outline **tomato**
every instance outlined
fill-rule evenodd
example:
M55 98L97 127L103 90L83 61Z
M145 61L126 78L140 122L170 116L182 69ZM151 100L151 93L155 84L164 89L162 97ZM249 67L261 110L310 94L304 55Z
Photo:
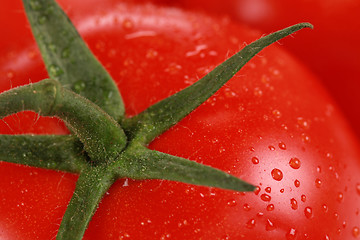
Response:
M312 23L315 27L314 31L302 34L296 35L295 39L290 39L283 42L285 47L305 63L321 78L322 82L333 96L344 113L348 118L358 136L360 136L360 110L356 107L360 102L360 98L358 92L360 88L358 79L360 74L360 60L359 62L360 48L358 43L360 40L360 34L357 30L360 26L360 19L355 17L360 10L360 2L355 0L306 1L266 0L243 0L211 1L201 0L197 1L185 0L172 1L162 0L153 0L160 4L174 5L190 9L194 9L215 14L227 14L236 20L267 32L271 32L276 28L281 28L294 23L308 21Z
M319 83L317 78L302 64L279 46L275 45L268 48L249 62L240 72L212 97L178 124L152 142L149 148L186 158L221 169L258 186L254 193L241 193L162 180L135 181L130 179L119 179L104 197L87 230L83 239L353 239L359 236L360 186L360 159L359 144L333 101ZM100 5L90 12L82 11L64 0L63 6L94 53L114 78L122 94L128 116L136 115L152 104L176 92L193 83L246 44L260 37L261 33L223 18L210 17L173 8L162 8L149 4L115 3ZM73 174L0 163L0 236L5 239L53 239L74 189L77 176ZM35 82L47 77L40 55L32 38L15 40L1 46L0 82L2 90L30 82ZM68 134L67 130L60 120L53 118L39 118L34 113L27 115L18 114L6 118L1 125L1 133L42 133ZM17 36L29 36L29 30L16 25L15 20L13 29ZM21 8L13 8L18 20L24 14Z

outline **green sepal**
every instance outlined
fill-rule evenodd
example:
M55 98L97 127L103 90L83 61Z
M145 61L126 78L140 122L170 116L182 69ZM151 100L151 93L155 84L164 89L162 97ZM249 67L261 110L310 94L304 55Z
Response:
M76 137L69 135L0 135L0 161L14 163L29 166L68 172L78 173L86 166L88 159L87 155L83 150L83 145Z
M105 69L95 57L84 42L77 31L64 12L54 0L23 0L24 7L34 35L40 50L50 78L60 81L63 86L81 95L95 103L116 120L121 119L124 115L124 105L121 96L115 83L111 77Z
M99 203L103 196L113 183L115 180L114 175L106 169L109 165L102 165L95 167L89 167L84 169L81 173L78 179L74 193L63 218L57 235L57 240L81 240L88 225Z
M69 127L80 140L84 144L84 148L94 164L105 163L114 159L125 147L127 143L127 138L124 132L118 123L98 106L85 98L69 90L63 88L58 81L50 79L46 79L39 82L11 89L0 94L0 118L22 111L27 110L35 111L42 116L56 116L65 121Z
M196 185L213 187L230 190L247 192L246 191L254 191L256 187L236 177L214 168L190 160L149 149L141 145L134 145L127 148L121 156L124 158L123 162L127 163L129 167L125 167L126 171L124 173L124 168L123 166L117 169L118 176L120 177L125 176L134 179L160 179L176 181Z
M308 23L300 23L265 36L250 44L245 47L240 51L218 66L204 77L192 85L173 95L151 106L139 114L132 118L124 119L121 125L128 134L129 138L141 143L146 144L150 143L153 139L177 123L204 102L223 86L230 79L252 58L264 48L281 39L299 30L307 27L312 28L313 26Z

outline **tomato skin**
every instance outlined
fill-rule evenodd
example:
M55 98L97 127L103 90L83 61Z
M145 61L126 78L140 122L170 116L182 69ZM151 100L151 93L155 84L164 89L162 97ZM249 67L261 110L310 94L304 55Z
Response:
M212 1L200 0L196 1L188 0L179 0L175 1L161 0L153 0L162 5L173 5L184 8L216 14L225 14L238 21L259 29L266 33L278 29L300 22L311 22L315 27L313 32L293 35L295 39L289 39L284 41L284 46L288 49L314 71L320 78L325 86L335 99L349 120L358 136L360 136L360 110L356 107L360 102L360 98L358 93L360 86L358 79L360 74L360 63L359 59L360 51L359 43L360 39L360 34L357 30L360 26L360 20L356 17L360 10L360 2L355 0L344 0L314 1L302 0L298 1L276 0L244 0Z
M359 218L360 203L359 187L360 155L357 141L333 102L311 73L299 62L275 45L270 47L252 60L222 89L182 121L150 144L150 148L187 158L225 170L259 186L260 191L255 193L239 193L166 181L136 181L125 179L117 181L102 201L85 235L85 239L324 239L353 239L353 228L360 227ZM234 24L227 19L215 19L200 15L187 13L174 9L162 9L150 5L118 4L102 5L93 12L83 12L63 0L63 7L71 12L70 16L92 50L115 79L124 98L127 114L131 116L140 112L150 105L191 84L244 45L258 38L261 34L244 26ZM51 239L55 234L75 185L76 175L24 167L1 163L0 224L2 237L8 239ZM0 65L0 77L2 89L10 87L8 72L12 71L11 81L13 85L28 83L29 77L34 82L47 76L33 40L27 42L22 48L14 49ZM35 118L9 123L15 133L27 131L21 127L26 124L34 127L28 132L65 134L68 130L56 119L41 119L36 124ZM282 171L282 178L279 182L271 176L274 169ZM9 127L5 123L1 128L2 133L9 133ZM32 57L27 61L15 61L20 56ZM54 124L51 128L43 128L43 122ZM2 47L0 52L10 52Z

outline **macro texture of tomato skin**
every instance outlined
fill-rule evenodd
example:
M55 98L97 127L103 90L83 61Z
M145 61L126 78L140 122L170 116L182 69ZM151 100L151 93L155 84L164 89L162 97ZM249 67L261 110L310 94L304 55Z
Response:
M282 28L294 23L307 21L312 23L315 27L313 32L306 33L296 36L295 40L291 39L284 41L284 46L305 63L319 76L322 82L329 91L341 108L343 112L349 120L358 136L360 136L360 110L356 107L360 102L360 98L358 92L360 88L359 80L360 70L360 49L359 44L360 38L360 34L358 30L360 27L360 20L357 16L360 11L360 2L356 0L330 0L326 1L318 0L313 1L305 0L292 1L282 0L239 0L217 1L197 0L199 1L185 0L170 1L168 0L152 0L159 4L164 5L171 5L218 15L226 14L235 20L259 29L266 33L278 28Z
M359 216L360 206L360 160L359 146L347 124L316 78L299 62L275 45L270 47L252 60L227 84L204 104L178 124L151 143L149 147L219 168L259 186L259 190L254 193L239 193L166 181L136 181L125 179L117 181L103 199L85 235L85 239L308 239L354 239L360 226ZM99 7L91 13L85 13L63 0L63 6L90 47L115 79L123 96L128 115L135 115L150 105L170 95L194 82L245 45L258 38L262 35L246 27L232 23L227 19L210 18L202 15L185 13L176 9L158 8L152 5L138 5L121 3ZM55 234L75 185L76 175L0 163L0 236L5 239L51 239ZM0 63L0 82L2 90L31 81L35 82L47 76L35 43L30 37L17 49L1 48L1 53L7 53ZM35 114L23 115L10 116L1 127L1 133L50 133L65 134L69 132L58 119L37 118ZM17 15L24 14L22 8L16 8ZM25 130L24 123L31 128Z

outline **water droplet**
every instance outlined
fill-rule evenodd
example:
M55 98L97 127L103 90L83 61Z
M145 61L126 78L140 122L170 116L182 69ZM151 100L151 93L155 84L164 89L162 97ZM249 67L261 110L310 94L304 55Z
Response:
M263 194L259 197L264 201L269 202L271 200L271 196L270 196L267 194Z
M291 158L289 162L289 165L294 169L299 169L301 165L301 162L298 158L294 157L296 158Z
M356 238L358 238L360 235L360 231L359 227L354 227L352 230L352 235Z
M253 157L252 160L253 165L254 164L258 164L259 163L259 159L257 157Z
M359 182L356 186L356 190L359 195L360 195L360 186Z
M154 59L158 56L158 52L155 50L151 48L147 50L146 54L146 58L149 59Z
M73 89L74 88L73 90L77 93L81 93L81 91L83 91L85 89L86 85L84 81L78 80L80 81L76 81L78 82L74 83Z
M319 165L316 170L318 173L321 173L321 167Z
M322 184L322 181L321 180L317 178L315 181L315 186L318 188L320 188Z
M55 77L59 76L63 74L63 70L56 65L55 64L51 64L53 65L50 65L48 71L49 71L49 75L51 76L55 76Z
M284 193L284 189L280 189L280 192L283 193Z
M293 228L292 227L286 235L286 239L289 240L294 240L297 234L297 233L296 229Z
M245 211L250 211L251 207L250 208L249 204L245 204L244 203L243 208Z
M275 109L275 110L272 111L272 113L275 117L276 118L280 118L282 115L280 111Z
M311 209L311 207L307 207L304 209L304 213L307 219L308 218L309 219L313 217L312 207Z
M304 129L305 130L310 128L309 122L304 119L305 118L300 117L298 119L297 117L297 122L300 128Z
M259 186L256 186L255 191L254 189L254 194L257 195L258 195L261 189Z
M325 238L325 240L330 240L330 238L326 233Z
M298 208L298 204L296 200L296 199L293 198L291 199L290 200L291 207L293 210L297 210Z
M266 209L268 210L266 211L273 211L274 209L274 205L273 204L269 204Z
M295 187L298 187L296 188L300 187L300 181L296 179L294 182Z
M262 90L257 87L255 88L254 89L254 95L258 97L262 96L263 94Z
M342 202L343 202L344 195L342 194L344 193L339 192L337 196L337 201L341 203Z
M275 229L276 228L273 223L270 219L267 219L266 226L266 231L271 231Z
M268 147L270 149L268 150L275 151L275 147L271 145Z
M279 148L283 150L286 150L286 144L282 142L279 143Z
M256 223L255 219L251 219L246 223L246 227L250 229L254 228Z
M282 171L276 168L274 168L271 173L273 179L277 181L281 181L283 179L283 175Z
M170 63L167 68L164 69L164 71L169 73L170 74L174 75L180 72L182 68L182 66L175 63Z
M301 195L301 201L304 202L306 201L306 196L305 195Z
M301 137L302 141L305 143L309 143L310 142L310 138L307 134L303 133L302 132Z
M249 149L251 152L255 152L255 148L254 147L250 147Z
M237 205L237 203L235 199L232 199L228 201L227 204L228 206L233 207Z
M265 190L267 193L271 193L271 188L270 187L266 187Z
M325 213L328 212L328 207L325 203L324 205L323 203L322 208Z

